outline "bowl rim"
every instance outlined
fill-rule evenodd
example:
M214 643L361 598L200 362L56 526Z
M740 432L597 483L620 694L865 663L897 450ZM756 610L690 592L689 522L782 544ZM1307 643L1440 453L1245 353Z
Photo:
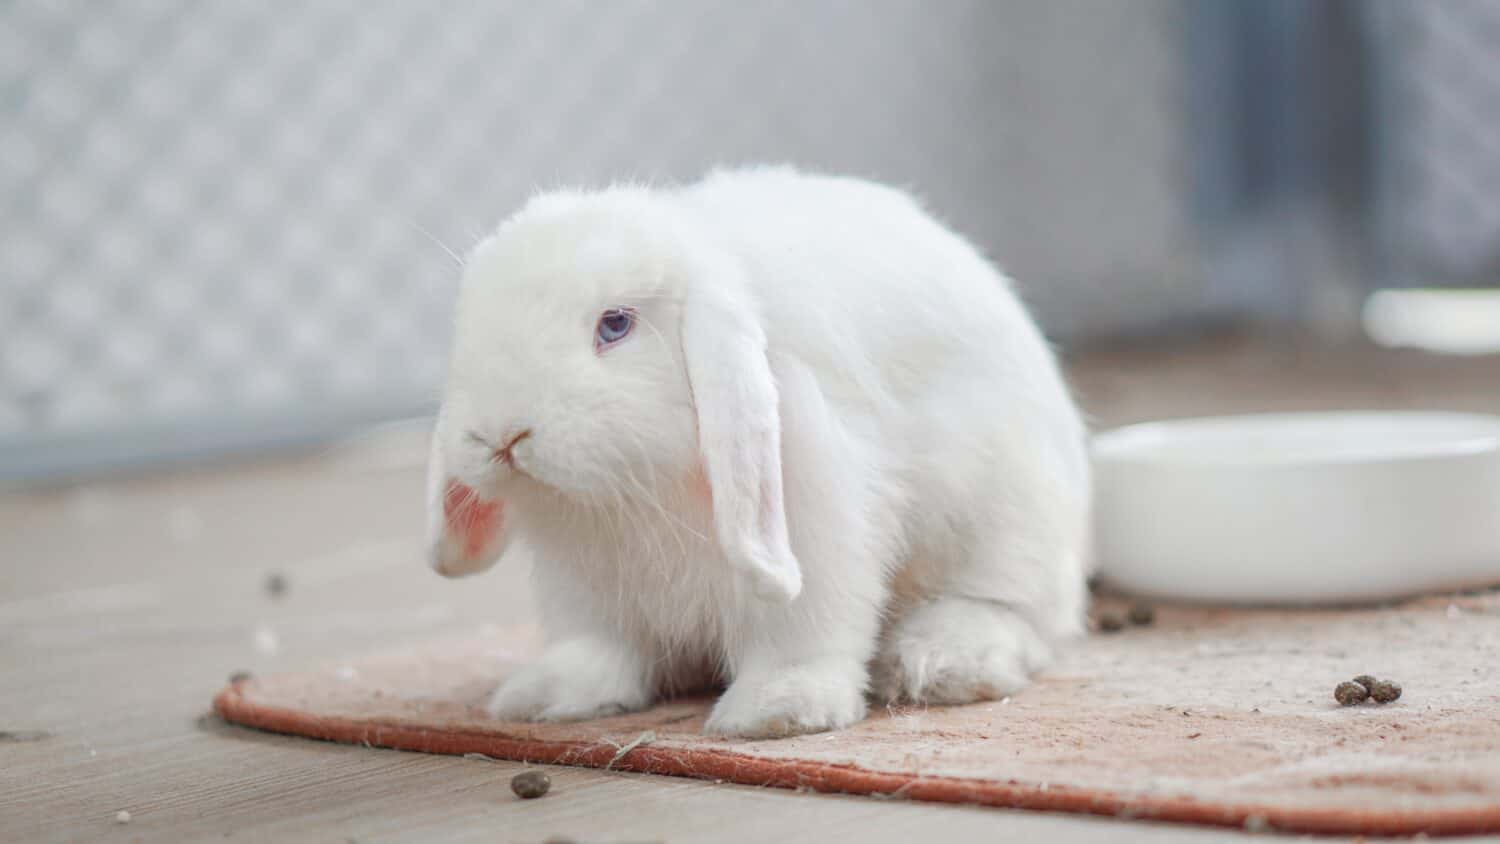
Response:
M1362 466L1494 456L1500 456L1500 415L1460 411L1426 410L1361 410L1357 409L1250 413L1227 415L1177 417L1131 424L1099 432L1091 439L1090 452L1096 465L1158 466L1176 468L1282 468L1324 466ZM1375 422L1460 424L1474 427L1473 432L1444 439L1421 439L1376 450L1331 452L1323 455L1281 452L1253 454L1241 451L1180 450L1160 447L1162 443L1196 433L1245 425L1247 435L1252 427L1314 423L1319 419L1332 423Z

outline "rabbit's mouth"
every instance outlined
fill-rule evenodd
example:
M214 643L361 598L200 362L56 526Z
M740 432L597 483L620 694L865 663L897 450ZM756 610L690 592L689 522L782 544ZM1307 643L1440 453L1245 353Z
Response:
M463 539L463 550L467 556L479 554L489 535L498 530L503 520L503 503L498 500L485 500L473 489L457 481L450 481L444 494L444 514L449 530Z
M497 555L506 517L504 500L482 497L473 487L451 479L446 486L442 502L444 527L431 551L431 561L435 570L447 577L456 577L484 570Z

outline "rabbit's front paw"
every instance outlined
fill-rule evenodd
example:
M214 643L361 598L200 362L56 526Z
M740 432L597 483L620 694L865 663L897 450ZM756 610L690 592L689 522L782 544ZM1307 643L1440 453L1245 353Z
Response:
M1027 685L1030 675L1051 661L1051 649L1026 620L1005 605L966 598L944 597L918 608L895 624L874 667L876 694L888 700L936 704L961 704L1010 695Z
M856 662L831 661L808 663L749 673L735 680L717 702L705 726L706 733L751 738L779 737L844 728L861 720L866 713L863 667Z
M638 657L611 644L592 640L575 640L558 644L548 649L539 662L526 667L502 682L484 707L492 717L504 720L573 721L602 717L645 708L651 701L650 683Z

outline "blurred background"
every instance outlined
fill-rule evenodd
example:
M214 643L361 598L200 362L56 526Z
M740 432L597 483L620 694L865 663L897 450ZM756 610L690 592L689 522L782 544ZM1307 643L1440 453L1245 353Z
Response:
M450 2L319 0L294 4L8 0L0 15L0 482L54 481L98 472L311 444L383 421L420 418L435 408L460 254L533 191L555 185L693 179L712 165L772 161L892 182L913 190L1014 274L1046 330L1072 359L1100 348L1167 348L1215 332L1251 330L1277 348L1336 348L1356 373L1367 342L1472 354L1500 350L1500 306L1486 288L1500 275L1500 1L1389 2L1225 0L854 2Z

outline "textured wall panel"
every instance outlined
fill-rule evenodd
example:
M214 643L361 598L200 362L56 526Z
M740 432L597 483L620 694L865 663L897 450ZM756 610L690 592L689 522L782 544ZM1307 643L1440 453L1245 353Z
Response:
M461 250L539 186L620 178L689 179L714 163L775 160L890 180L913 188L1019 277L1052 333L1077 336L1192 306L1200 284L1187 201L1182 53L1177 2L607 2L230 2L16 0L0 5L0 328L0 443L14 450L62 436L97 444L125 431L229 431L235 419L310 420L387 415L418 407L436 393L456 271L436 240Z
M1446 282L1500 284L1500 0L1444 0L1440 2L1375 4L1370 7L1383 74L1378 150L1383 192L1387 255L1398 283L1433 284Z

